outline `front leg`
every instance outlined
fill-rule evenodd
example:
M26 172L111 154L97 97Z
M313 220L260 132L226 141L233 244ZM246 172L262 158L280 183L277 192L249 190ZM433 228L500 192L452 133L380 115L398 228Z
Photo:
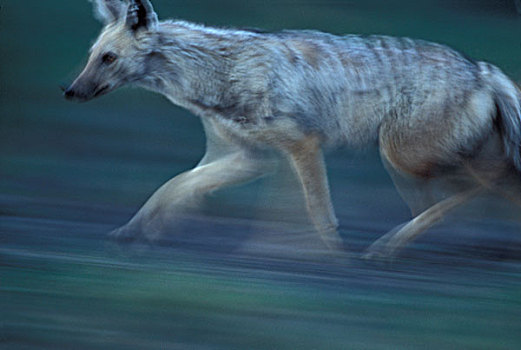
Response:
M331 202L326 170L319 138L314 136L310 136L290 144L287 148L290 160L296 172L302 186L306 202L307 209L312 222L326 245L333 250L342 250L342 241L338 234L336 229L338 225Z
M154 240L160 238L165 233L167 229L172 227L177 217L187 210L196 208L205 194L223 187L245 182L252 180L261 176L268 170L265 161L256 159L246 152L238 151L226 156L198 166L173 178L160 187L126 225L113 231L110 235L117 239L126 240L133 239L138 235L142 235L149 240Z

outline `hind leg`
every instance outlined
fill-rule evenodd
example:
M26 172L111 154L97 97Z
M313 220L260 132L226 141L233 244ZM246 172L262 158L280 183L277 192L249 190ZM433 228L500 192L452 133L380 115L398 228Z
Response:
M382 163L389 174L400 196L406 203L410 210L413 217L418 215L430 207L437 202L435 194L433 192L433 187L430 180L420 177L406 176L395 169L389 161L382 155Z
M512 174L509 165L500 161L494 163L489 160L478 159L471 164L464 165L464 172L460 174L460 177L468 177L473 183L469 190L468 181L466 181L466 190L462 190L444 199L433 205L418 215L406 224L400 226L383 236L370 246L365 255L366 258L383 258L395 255L400 249L423 233L430 227L443 219L445 214L483 192L488 191L499 195L509 200L513 203L521 207L521 201L516 194L521 193L521 180L516 174Z
M379 239L369 247L364 257L369 259L378 258L385 258L393 256L402 248L423 233L429 228L438 222L442 220L446 213L479 194L483 189L481 186L473 189L453 195L437 203L421 213L407 223L391 231Z
M381 151L382 160L391 177L398 191L409 207L414 218L410 221L395 228L372 244L365 254L365 258L386 258L394 255L402 248L423 233L432 226L442 220L446 214L458 206L464 203L482 191L483 187L467 180L468 175L463 177L444 175L434 176L428 166L429 162L423 161L421 157L406 159L402 157L402 153L385 147L385 142L382 142Z
M509 164L506 163L501 166L496 166L494 174L485 173L473 167L469 166L466 168L469 174L476 182L489 191L498 195L508 200L515 205L521 208L521 200L520 196L521 192L521 177L516 172L512 170Z

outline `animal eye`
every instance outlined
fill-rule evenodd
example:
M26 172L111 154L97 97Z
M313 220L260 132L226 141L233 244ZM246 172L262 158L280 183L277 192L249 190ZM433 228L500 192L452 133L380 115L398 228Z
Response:
M117 60L117 55L111 52L106 52L102 57L102 62L106 64L111 64Z

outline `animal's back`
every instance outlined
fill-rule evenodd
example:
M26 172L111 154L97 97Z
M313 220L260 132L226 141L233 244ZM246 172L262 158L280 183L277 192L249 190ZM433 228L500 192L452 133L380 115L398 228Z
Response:
M287 31L276 35L284 44L285 55L290 58L280 66L289 72L281 77L283 87L275 91L276 96L287 96L283 109L286 114L294 113L304 127L315 128L327 135L330 142L348 143L352 145L363 145L376 140L381 123L393 117L410 126L414 124L436 123L457 108L464 108L473 93L482 83L479 66L459 53L445 46L420 40L382 36L337 36L313 31Z
M277 33L262 33L240 30L214 29L183 22L164 23L165 34L176 48L183 41L181 62L201 61L182 71L193 82L187 85L193 92L184 92L190 98L185 105L195 113L215 120L222 136L243 144L272 145L278 147L288 139L297 139L303 135L315 134L320 136L324 145L347 144L356 148L379 142L381 148L397 167L416 174L427 174L433 165L458 162L460 154L471 154L493 127L494 91L489 76L495 67L473 61L447 46L420 40L382 36L335 35L314 31L284 31ZM199 81L212 81L212 89L197 91L202 86ZM210 68L208 74L202 75L200 65Z

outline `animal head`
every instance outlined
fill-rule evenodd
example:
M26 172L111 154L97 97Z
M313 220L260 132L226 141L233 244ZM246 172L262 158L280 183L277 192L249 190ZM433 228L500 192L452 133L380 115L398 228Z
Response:
M130 0L125 3L119 0L88 0L93 2L96 17L104 24L103 30L90 50L90 56L84 69L69 87L64 91L64 95L67 99L79 101L87 101L107 93L125 84L138 81L145 76L147 57L153 54L152 43L158 24L158 18L149 0Z

